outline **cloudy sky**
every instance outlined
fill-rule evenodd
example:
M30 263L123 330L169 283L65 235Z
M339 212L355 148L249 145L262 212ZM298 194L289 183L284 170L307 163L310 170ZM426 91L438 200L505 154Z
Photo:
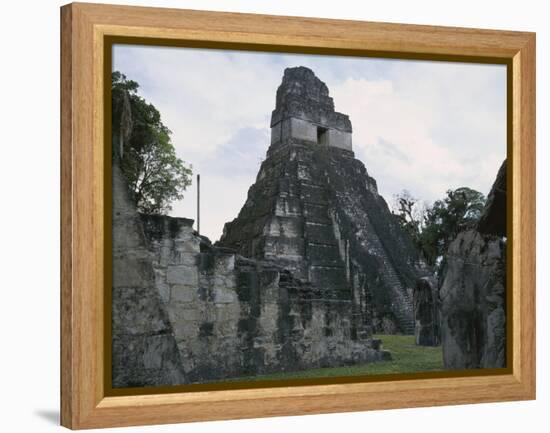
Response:
M113 67L140 84L139 94L158 108L164 123L173 133L172 138L178 156L192 165L194 173L201 173L201 232L214 241L221 235L224 223L235 218L245 201L248 188L252 184L269 145L269 121L275 102L275 94L285 67L308 66L327 84L337 111L350 115L353 129L353 147L356 157L366 165L367 170L377 181L380 192L391 205L394 195L405 189L420 200L431 202L444 196L446 190L466 186L487 194L506 152L506 66L473 64L247 52L116 45L113 50ZM192 218L196 217L196 190L194 181L182 200L174 204L172 215Z

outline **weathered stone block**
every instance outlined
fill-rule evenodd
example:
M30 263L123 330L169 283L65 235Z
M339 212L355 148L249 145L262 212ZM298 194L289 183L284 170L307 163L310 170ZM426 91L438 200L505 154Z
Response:
M189 323L192 322L196 322L204 320L204 317L200 310L198 304L192 304L184 307L180 307L176 306L173 309L176 314L176 319L181 322Z
M172 265L167 267L166 276L166 280L168 284L176 284L185 285L198 288L198 271L196 267L183 265Z
M276 144L280 142L281 140L281 122L280 122L275 125L271 127L271 145Z
M341 266L335 267L318 266L312 265L309 271L310 277L310 281L316 286L325 290L324 295L330 298L346 299L351 297L351 291L346 279L345 269Z
M445 367L449 369L480 368L494 368L505 367L505 316L498 309L498 305L504 305L504 292L506 271L505 260L505 243L497 237L483 235L473 230L461 232L450 245L447 256L447 267L444 280L440 290L441 306L441 327L443 355ZM494 297L501 297L501 302L495 302Z
M328 145L331 146L351 151L352 149L352 137L351 133L347 132L340 131L335 129L330 129L327 131L328 137Z
M322 188L314 185L301 185L301 194L302 200L310 204L326 205L327 203L326 191Z
M152 288L118 288L113 290L112 297L112 318L113 334L137 334L158 333L168 328L167 317L162 315L159 311L158 299L151 292Z
M315 243L326 244L331 244L335 245L334 232L332 225L327 224L323 224L308 222L305 227L305 234L309 242Z
M216 257L216 270L217 272L225 275L232 274L235 268L235 254L221 254Z
M171 335L155 335L153 336L142 336L135 338L130 345L126 340L113 339L113 362L112 379L114 388L125 387L164 386L184 383L184 376L177 348Z
M228 288L224 285L214 288L214 302L218 304L225 304L237 302L238 299L237 294L232 288Z
M294 259L299 260L303 260L304 250L304 238L292 238L282 237L266 236L264 239L265 244L264 245L265 256L268 257L274 256L280 258L290 260Z
M298 164L297 171L297 176L299 180L306 181L311 181L312 179L308 166L304 164Z
M318 244L312 243L308 243L308 252L310 256L310 262L311 266L322 266L343 267L345 262L343 261L339 250L337 245Z
M124 254L133 249L143 248L144 240L140 231L123 229L127 224L135 224L139 223L139 217L135 214L130 214L127 216L123 217L119 215L118 217L113 217L113 226L112 235L113 253L115 254L119 253Z
M237 323L240 313L240 306L238 301L230 304L215 304L215 320L217 323L228 322L232 322Z
M276 216L290 217L296 217L301 215L301 209L300 202L299 198L295 197L288 197L278 197L276 202L275 213Z
M182 253L187 253L197 255L200 251L200 246L199 242L195 239L190 238L190 239L183 238L174 242L175 250Z
M301 140L310 141L317 144L317 126L309 121L296 118L291 118L291 137Z
M155 285L157 289L161 299L164 303L168 302L170 298L170 286L166 283L165 278L165 273L163 269L154 268L154 275Z
M288 217L276 216L270 220L269 224L264 231L264 234L268 236L283 237L292 238L300 236L302 232L302 225L301 218L292 216Z
M197 291L197 287L181 284L172 284L170 287L170 302L183 303L189 303L197 300L198 296Z
M217 328L221 337L237 337L237 322L233 320L224 321L220 321L216 321ZM231 343L234 344L236 343Z
M196 266L200 259L200 255L194 252L191 253L187 252L177 251L179 250L173 250L171 254L162 257L167 257L167 262L164 266L173 265L184 265L192 267Z
M137 255L130 253L126 255L120 256L113 256L113 266L112 281L113 287L129 287L142 288L151 287L151 285L154 280L154 276L150 258L142 254Z

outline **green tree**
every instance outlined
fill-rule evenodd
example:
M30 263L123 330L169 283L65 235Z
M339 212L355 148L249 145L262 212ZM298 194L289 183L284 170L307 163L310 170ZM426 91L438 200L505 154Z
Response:
M129 101L131 112L131 128L129 139L124 143L120 163L123 172L134 195L137 208L141 212L151 214L162 214L170 211L172 201L183 199L183 192L191 184L192 174L192 167L187 165L176 155L174 147L171 141L171 132L162 122L160 113L154 106L137 94L139 84L132 80L128 80L124 74L116 71L112 75L112 109L113 119L120 119L125 99Z
M412 196L408 190L403 190L401 193L394 195L393 212L401 226L409 235L418 248L421 248L421 244L420 239L423 227L423 222L426 209L425 205L420 203L418 199Z
M444 199L435 201L433 206L427 210L424 222L424 228L422 232L422 242L424 254L430 264L434 264L438 258L444 256L451 241L457 236L459 232L475 227L482 213L485 202L485 196L478 191L465 187L454 190L448 190L447 195Z
M481 192L465 187L454 190L448 190L445 198L435 201L432 206L420 207L418 200L413 197L405 190L396 197L393 212L403 229L407 231L430 265L438 264L438 258L443 257L447 250L450 242L462 231L474 227L479 220L485 204L485 197Z

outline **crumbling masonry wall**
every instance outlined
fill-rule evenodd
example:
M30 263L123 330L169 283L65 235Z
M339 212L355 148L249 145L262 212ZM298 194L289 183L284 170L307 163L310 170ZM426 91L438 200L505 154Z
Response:
M148 248L142 224L135 207L131 199L127 184L115 158L113 166L113 224L112 250L113 262L112 285L112 387L135 387L173 385L186 382L172 326L164 303L157 288L152 266L153 258Z
M268 261L245 259L229 249L211 246L209 241L193 232L192 220L162 216L141 215L149 247L154 257L153 265L155 281L173 327L185 376L189 383L283 371L292 371L309 368L347 365L381 360L389 355L378 348L379 342L372 341L366 332L362 332L353 326L353 303L351 299L328 298L319 290L294 278L289 271Z

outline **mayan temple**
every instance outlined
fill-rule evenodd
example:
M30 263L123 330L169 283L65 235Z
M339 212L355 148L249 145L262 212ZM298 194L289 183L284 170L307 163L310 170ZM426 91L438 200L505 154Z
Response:
M413 333L412 289L422 269L417 252L392 216L384 199L378 194L376 180L369 176L363 163L354 157L352 145L352 126L348 116L336 111L327 86L307 67L286 68L276 96L276 105L271 118L271 143L254 184L249 188L248 197L237 218L226 224L219 244L234 249L244 257L273 261L291 271L295 277L310 283L328 297L353 300L356 320L372 326L375 331Z

